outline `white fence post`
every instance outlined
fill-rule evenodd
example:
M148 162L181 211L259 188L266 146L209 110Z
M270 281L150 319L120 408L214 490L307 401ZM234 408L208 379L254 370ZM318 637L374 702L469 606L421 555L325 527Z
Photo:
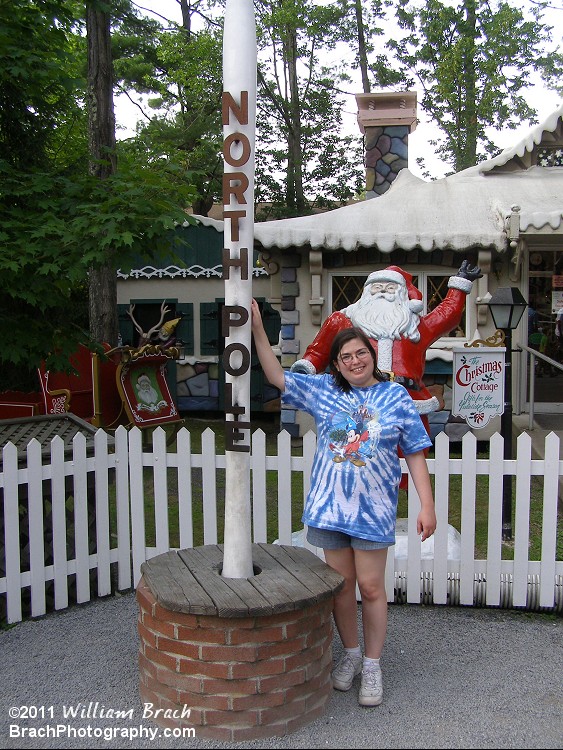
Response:
M216 463L215 433L208 427L202 434L202 484L204 501L203 504L203 512L204 534L203 541L205 545L212 545L217 544L218 537L217 530L217 514ZM228 489L226 486L225 490L227 493Z
M161 554L170 550L170 541L168 511L168 488L167 467L166 434L162 427L157 427L152 433L153 469L154 504L155 522L155 534L156 554Z
M67 549L66 498L66 488L64 442L60 436L55 436L51 443L51 498L52 528L53 574L55 597L55 610L68 608L68 572Z
M558 499L560 439L555 433L551 433L546 436L545 445L543 505L542 522L542 538L540 576L540 598L539 603L540 607L553 607L555 603L554 583L556 574L556 547L557 533Z
M20 551L21 539L20 518L18 496L18 480L19 476L17 447L9 442L3 449L3 483L4 505L4 538L5 560L5 585L2 590L6 592L7 604L7 621L11 624L22 620L22 607L21 596L23 584L21 573Z
M475 526L476 478L476 456L477 442L475 436L469 432L462 438L461 515L460 601L461 605L473 605L474 601Z
M436 604L447 604L448 596L448 572L449 490L449 477L448 464L449 440L447 435L443 432L437 435L435 442L435 458L432 462L434 469L434 493L437 522L434 544L433 579L433 597Z
M116 503L117 541L118 587L121 591L130 588L132 584L131 565L131 536L129 496L130 492L129 479L129 458L128 431L123 425L117 428L115 432L115 475Z
M257 430L252 434L251 447L252 498L253 543L267 543L267 504L266 481L266 436L263 430Z
M290 435L286 430L279 433L277 442L278 452L277 480L278 498L278 537L281 544L288 545L292 545L292 527L291 466L291 439Z
M179 533L180 548L190 548L194 546L193 527L192 496L192 470L191 437L189 431L185 428L181 428L177 435L177 466Z
M142 441L142 435L139 428L133 427L129 432L129 475L130 497L131 536L133 577L133 586L136 587L141 577L141 564L146 561L145 509L144 499L144 471Z
M88 492L89 480L86 436L82 433L78 432L73 439L73 465L74 473L73 477L74 483L73 489L74 495L74 536L77 603L83 603L89 601L91 597L90 576L89 523L89 497Z
M46 614L45 571L45 561L43 493L42 481L43 476L41 444L34 438L27 447L28 503L29 552L31 595L31 613L34 618Z
M522 433L517 440L516 481L516 499L514 505L515 518L514 527L514 562L512 592L513 607L525 607L527 602L528 588L529 532L530 521L531 438L528 434Z
M488 514L487 558L486 571L487 588L486 595L486 605L491 606L498 605L501 599L502 523L503 469L503 449L504 441L500 434L496 433L491 437L490 446Z
M111 593L110 542L109 503L109 470L110 466L108 454L108 436L103 430L99 429L94 436L95 455L96 541L97 573L97 580L98 596L104 596Z

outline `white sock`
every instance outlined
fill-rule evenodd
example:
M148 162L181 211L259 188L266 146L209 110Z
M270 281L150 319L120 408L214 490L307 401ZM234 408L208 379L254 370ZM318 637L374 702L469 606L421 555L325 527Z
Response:
M351 656L354 661L358 661L362 658L361 649L359 645L358 647L352 648L346 648L344 649L346 653L347 653Z
M363 667L367 669L371 667L371 668L380 669L380 659L374 659L367 657L364 656L363 661Z

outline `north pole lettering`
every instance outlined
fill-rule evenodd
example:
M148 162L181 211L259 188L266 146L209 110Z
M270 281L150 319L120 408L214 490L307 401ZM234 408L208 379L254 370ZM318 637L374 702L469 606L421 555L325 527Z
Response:
M249 256L248 247L235 248L248 217L248 194L250 187L249 177L243 170L252 157L251 143L244 133L237 131L226 136L223 145L223 155L225 164L238 170L229 172L225 170L223 177L223 210L225 222L225 247L223 251L223 277L234 284L238 281L247 281L249 277ZM243 430L249 430L250 422L239 419L245 412L245 407L236 402L232 383L225 383L225 412L234 418L226 420L226 449L243 452L250 452L250 445L244 443ZM249 121L249 91L241 91L238 102L229 91L222 94L222 126L230 125L233 120L240 125L247 125ZM247 346L238 342L228 342L222 356L224 371L233 377L245 375L250 369L251 354ZM224 305L222 320L222 335L228 340L232 330L243 326L249 321L249 310L240 305Z

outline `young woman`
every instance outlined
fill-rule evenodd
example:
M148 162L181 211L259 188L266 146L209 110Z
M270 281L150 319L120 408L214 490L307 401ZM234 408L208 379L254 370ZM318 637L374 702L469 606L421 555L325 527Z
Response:
M323 548L326 562L344 577L345 585L335 599L334 618L345 652L331 675L335 689L349 690L356 675L362 673L359 701L362 706L377 706L384 700L380 662L387 625L387 603L384 576L388 547L394 544L398 493L401 471L397 448L401 448L421 502L416 528L423 541L434 533L436 522L431 484L423 451L431 442L411 399L404 387L387 380L377 367L375 351L362 331L352 327L335 335L330 354L331 374L307 375L284 371L269 344L257 303L252 301L252 329L257 352L267 380L282 392L282 401L314 416L317 429L317 446L312 470L310 487L302 519L307 526L307 539L313 545ZM356 583L361 593L365 655L362 659L357 623Z

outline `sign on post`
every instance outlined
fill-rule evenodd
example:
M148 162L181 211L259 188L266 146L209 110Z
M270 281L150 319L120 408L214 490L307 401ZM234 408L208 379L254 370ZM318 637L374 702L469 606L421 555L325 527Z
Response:
M222 328L225 344L222 360L225 371L225 433L226 479L224 550L222 576L228 578L249 578L253 575L250 495L250 387L251 337L252 263L254 240L254 174L257 56L255 15L252 0L227 0L223 36L223 79L222 114L224 145L223 203L224 223L223 273L225 281L225 305L223 309Z
M475 349L454 349L453 354L453 375L452 414L463 418L471 428L484 428L493 417L503 414L504 410L505 356L506 349L502 347L479 347Z

